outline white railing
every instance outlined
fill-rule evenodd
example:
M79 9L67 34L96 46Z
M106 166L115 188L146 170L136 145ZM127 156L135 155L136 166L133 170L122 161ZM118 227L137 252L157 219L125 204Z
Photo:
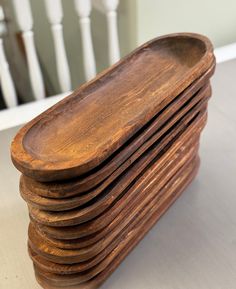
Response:
M2 7L0 7L0 83L2 91L2 94L7 107L13 107L17 105L17 97L16 92L11 74L9 69L9 65L6 58L3 43L3 38L2 38L6 33L6 27L4 15Z
M58 78L61 90L61 92L66 92L71 90L71 80L68 61L67 58L64 42L62 21L63 17L63 12L61 0L44 0L46 8L47 15L50 23L53 37L54 44L55 54L57 69Z
M106 15L108 30L108 43L109 59L109 63L112 64L118 61L120 57L120 53L118 36L117 23L117 9L119 4L119 0L93 0L94 8L95 6L98 10Z
M119 60L120 56L117 22L117 11L119 0L74 0L74 7L78 17L78 24L80 28L81 37L82 41L83 57L81 61L81 65L84 71L85 79L89 80L96 75L96 63L94 53L94 48L91 30L91 23L90 16L92 9L97 9L107 18L108 44L109 55L108 56L109 64L112 64ZM31 8L30 0L12 0L17 23L21 33L25 49L30 82L35 100L41 100L45 98L45 89L42 72L38 58L36 46L34 39L34 23ZM63 96L70 93L71 89L71 78L67 55L64 42L62 21L63 15L62 1L67 0L44 0L48 20L50 24L54 43L54 49L58 80L61 92ZM5 38L1 38L6 27L4 21L4 14L0 8L0 84L4 100L8 110L17 105L17 96L13 80L9 68L4 50L3 42ZM4 120L6 120L6 111L4 111ZM17 110L19 114L22 105ZM0 111L0 123L1 121L1 115L3 111ZM58 100L58 95L54 100ZM20 119L17 124L21 124ZM49 101L50 105L54 102ZM30 117L35 116L31 114Z
M26 52L26 55L29 72L30 79L33 92L35 99L37 100L41 99L45 97L45 92L42 74L39 63L36 51L34 39L33 25L33 21L30 4L29 0L13 0L17 22L22 33L22 37L23 39Z

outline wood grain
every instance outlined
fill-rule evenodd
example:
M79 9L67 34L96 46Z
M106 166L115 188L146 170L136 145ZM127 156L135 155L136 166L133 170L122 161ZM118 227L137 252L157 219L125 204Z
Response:
M73 94L60 102L56 105L33 120L20 130L12 143L11 152L13 163L24 174L41 181L49 181L66 179L78 176L93 169L110 156L160 111L163 107L184 90L196 79L206 71L215 62L211 43L207 38L200 35L199 34L177 34L161 37L146 43L115 65L90 82L84 85Z
M13 163L22 173L20 184L20 194L27 204L30 218L28 233L28 251L33 263L37 280L46 289L64 288L71 289L94 289L104 282L193 179L197 172L200 160L198 155L200 136L207 120L207 107L211 92L210 80L215 68L215 59L210 41L204 36L188 33L181 33L160 37L148 42L80 88L71 95L37 117L27 124L18 132L11 145L11 155Z
M126 227L126 231L123 231L123 235L118 238L123 241L118 242L122 244L125 238L132 236L133 227L134 229L144 217L151 213L154 207L157 211L175 190L188 180L188 176L191 171L195 168L196 164L196 155L189 159L185 164L175 175L173 175L169 183L162 187L160 191L153 186L151 190L149 191L152 196L146 206L143 207L143 210L140 210L137 218L136 218ZM89 260L85 262L81 262L72 264L61 264L52 262L40 254L37 254L32 248L30 242L29 244L31 251L35 253L31 256L35 263L42 271L47 272L54 272L53 274L65 275L69 275L73 274L86 272L99 264L107 258L114 254L114 252L112 248L105 250L100 254ZM119 248L119 245L118 246L115 248Z
M38 223L39 228L47 235L57 239L74 239L79 238L93 234L104 228L106 226L115 218L116 218L132 199L133 199L134 195L130 194L131 195L125 194L122 201L118 200L114 205L113 211L113 215L108 212L104 212L102 218L97 217L97 218L86 223L75 226L76 225L65 227L55 227L44 225ZM198 118L196 122L191 123L177 140L177 144L179 142L185 141L185 142L195 134L198 135L202 130L205 125L206 121L206 113L202 113Z
M180 177L180 183L178 183L178 188L171 193L165 200L156 207L154 205L151 216L147 220L140 224L129 234L128 238L121 243L118 249L117 255L115 250L113 253L114 257L108 256L113 260L108 265L100 274L96 275L96 269L98 268L93 268L93 273L97 276L89 281L85 282L80 285L79 284L85 277L90 278L89 274L87 276L76 274L71 278L70 274L67 279L66 276L61 275L60 279L59 275L51 275L47 273L40 271L36 266L35 271L37 279L42 286L46 289L55 289L59 287L65 287L69 289L94 289L101 285L117 267L128 254L132 250L163 214L176 199L192 180L195 176L198 169L199 161L197 160L189 176L188 180L182 183ZM122 245L124 246L122 249ZM121 248L120 252L119 248Z
M122 230L128 230L126 227L133 222L131 221L127 223L128 220L123 220L123 225L126 226L122 229L122 226L119 227L121 231L117 230L111 231L111 234L106 235L102 240L94 245L88 246L84 248L78 249L62 249L51 246L34 228L33 226L29 226L29 242L36 252L48 259L57 263L69 264L88 260L94 257L100 253L100 252L108 250L111 244L113 244L113 248L119 244L119 241L122 235ZM138 214L143 206L147 205L149 201L153 198L152 194L148 191L154 187L157 192L162 189L175 174L179 171L181 172L186 162L188 163L196 156L198 145L195 144L189 152L184 155L182 154L178 159L177 163L173 163L173 165L168 167L168 169L163 168L160 172L158 164L152 166L148 169L147 173L145 172L142 178L142 187L140 193L141 199L140 204L133 208L134 213ZM134 219L136 220L140 217L138 216Z
M115 177L124 170L141 154L135 152L159 129L168 121L174 123L173 120L174 114L177 118L179 117L177 112L186 102L190 102L191 97L194 104L196 97L192 97L207 83L214 70L214 66L211 66L200 78L196 80L185 90L162 110L149 122L124 145L120 148L107 160L90 173L82 177L78 177L75 179L65 181L45 183L38 182L30 178L23 176L24 183L27 183L27 188L35 194L52 198L64 198L86 192L88 196L88 190L96 186L110 175L110 176L106 181L106 185L113 181ZM128 162L125 160L132 155ZM138 151L144 152L144 149ZM120 166L123 162L123 167ZM120 170L117 170L118 166Z
M78 249L83 248L96 243L96 247L98 245L100 240L102 240L110 234L112 234L115 230L119 229L127 224L135 215L135 211L134 209L140 206L140 202L138 197L138 200L134 199L131 203L127 205L125 212L121 211L119 215L109 224L104 228L98 232L87 237L70 240L62 240L49 237L49 236L41 231L39 227L36 223L32 224L44 240L52 246L59 248L66 249ZM159 169L168 172L168 170L183 158L183 156L189 154L189 150L192 150L194 145L197 149L199 145L199 134L190 139L182 145L176 147L172 145L169 150L166 151L158 161L159 165Z
M82 195L75 196L71 198L53 199L55 198L44 197L37 194L37 187L32 186L32 182L28 183L26 179L22 175L20 183L20 191L21 195L26 202L29 203L35 207L43 210L58 211L63 211L72 209L85 204L86 203L101 194L108 185L115 181L116 177L117 177L126 169L128 165L131 166L134 161L141 155L162 136L166 132L187 112L195 105L199 103L200 100L207 98L211 95L211 89L208 83L196 94L182 107L178 110L168 122L163 124L159 130L150 138L144 143L140 147L133 155L112 174L94 190L92 190Z
M84 207L67 211L61 212L54 212L41 210L28 205L31 217L40 223L53 226L65 226L76 225L90 220L94 218L106 210L115 200L119 198L129 185L130 181L134 181L133 174L135 177L135 172L137 168L129 170L124 174L125 181L121 186L121 182L117 181L117 187L112 188L111 190L103 194L97 199L95 198L92 203ZM189 122L191 122L194 118L205 105L205 101L201 102L188 112L184 118L180 120L179 124L174 127L174 132L168 134L166 138L167 143L169 143L174 134L178 132L178 130L182 130L186 128Z

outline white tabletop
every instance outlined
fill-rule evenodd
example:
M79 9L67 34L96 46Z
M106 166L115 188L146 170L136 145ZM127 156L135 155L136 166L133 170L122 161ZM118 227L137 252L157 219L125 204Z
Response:
M106 289L236 289L236 283L236 60L218 65L213 81L213 96L209 105L209 121L202 138L201 145L201 167L197 178L150 232L125 260L116 271L101 288ZM9 144L17 129L16 128L0 132L0 254L1 258L0 267L0 289L33 289L40 288L37 284L34 277L31 263L27 254L26 246L28 218L26 206L19 196L18 189L18 181L19 175L11 164L9 154Z

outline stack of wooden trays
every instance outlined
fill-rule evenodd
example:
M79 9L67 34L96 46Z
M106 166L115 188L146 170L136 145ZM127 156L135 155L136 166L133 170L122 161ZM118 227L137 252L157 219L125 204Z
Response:
M209 80L214 71L215 61L210 41L203 36L194 34L172 34L152 40L139 48L115 65L101 74L95 79L81 87L71 95L36 118L22 128L13 141L11 150L13 163L22 173L19 192L28 205L30 216L28 250L34 265L37 280L45 288L97 288L116 268L125 257L144 236L193 179L197 172L199 165L198 147L200 135L207 118L207 103L211 93Z

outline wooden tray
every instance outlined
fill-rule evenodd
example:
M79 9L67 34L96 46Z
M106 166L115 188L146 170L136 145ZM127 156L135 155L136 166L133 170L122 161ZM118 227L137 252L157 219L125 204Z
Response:
M54 226L69 226L79 224L85 222L94 218L103 212L117 199L124 193L126 189L136 176L135 172L138 168L137 164L134 164L134 167L123 174L124 181L123 183L118 179L115 186L113 186L111 190L107 190L97 198L95 198L92 202L85 206L80 207L69 211L55 212L41 210L31 206L32 205L28 205L31 217L37 221L43 224ZM195 106L194 109L190 110L177 126L174 127L174 132L172 132L170 137L167 137L168 143L170 143L170 138L173 138L173 135L178 132L178 130L186 128L186 119L189 123L199 112L205 104L200 102L199 105ZM146 166L148 163L144 165Z
M153 185L151 189L148 188L149 199L143 207L144 209L139 209L139 213L137 217L133 219L133 221L128 224L119 236L119 237L112 242L107 247L94 257L87 260L83 260L78 258L79 260L78 262L74 262L75 258L71 258L71 262L69 264L68 260L63 260L66 262L61 262L61 260L58 262L51 260L51 256L43 254L37 246L29 240L29 245L31 249L37 254L42 262L41 264L46 264L45 261L49 261L48 265L49 264L54 263L54 267L53 265L52 268L48 267L48 270L43 269L43 271L48 272L58 272L55 274L73 274L76 272L83 272L88 270L92 268L98 264L108 256L123 241L126 235L129 235L142 218L146 216L150 212L146 211L146 207L148 207L150 211L153 205L156 207L160 206L167 197L178 187L182 177L185 176L184 180L187 181L187 177L196 165L196 153L193 157L185 162L185 163L171 178L160 190ZM43 246L40 241L38 243L41 249ZM68 256L72 251L72 250L68 250ZM48 249L51 253L52 248L48 247ZM44 247L49 245L44 242ZM144 189L145 199L147 196ZM73 249L73 256L76 250ZM66 254L67 250L64 250L64 254ZM33 238L38 238L37 233L35 237ZM57 251L60 255L60 250ZM53 251L57 250L55 247ZM39 262L40 269L41 267ZM60 273L58 273L60 269Z
M118 226L122 222L123 217L129 219L132 215L133 209L141 207L142 195L136 195L131 201L127 201L127 195L125 200L126 202L122 204L123 209L119 210L119 214L112 219L111 216L112 216L108 210L105 212L105 216L101 216L94 220L79 226L77 226L73 236L67 236L67 231L68 227L62 228L61 233L57 238L61 237L64 239L54 239L54 242L59 240L61 245L66 243L66 248L75 248L72 246L76 246L76 248L86 247L98 241L102 238L106 237L108 233ZM174 163L177 156L182 153L186 152L193 144L197 145L199 136L195 138L187 140L185 149L183 148L184 144L180 146L173 146L167 154L172 158ZM172 168L173 164L168 164L166 160L169 156L167 155L159 160L159 167L162 172L162 174L159 173L159 177L168 173L168 169ZM42 236L46 241L51 238L46 232L46 234L40 229L40 225L37 224L37 228ZM96 231L95 227L99 225L103 227L100 230ZM47 242L53 246L60 247L49 241ZM64 240L66 238L71 238L73 237L77 237L76 239ZM64 228L66 232L66 236L62 234ZM76 236L84 236L86 233L86 237L79 238ZM69 227L70 231L71 231L72 227ZM117 205L115 208L117 209ZM93 232L91 235L91 231ZM121 200L120 202L121 206Z
M149 219L146 223L146 227L140 228L140 234L134 237L128 244L121 252L120 254L115 257L106 269L96 276L96 268L93 273L96 277L87 282L80 284L81 280L80 276L74 276L73 281L71 277L69 282L76 282L77 284L73 286L66 285L64 288L70 289L94 289L101 285L117 267L128 254L148 231L148 227L155 224L155 223L161 216L167 208L168 207L162 208L162 211L156 212L155 215L156 218ZM58 286L58 280L53 279L56 284L56 288L55 286L49 284L48 278L46 278L36 270L36 277L39 283L46 289L54 289L63 288ZM177 198L181 191L180 191L175 195L171 197L173 198L168 200L169 204L165 203L165 206L169 205ZM91 272L88 272L86 277L88 279ZM83 280L85 277L83 274ZM63 281L66 282L65 278ZM184 190L184 188L181 189Z
M140 155L140 152L145 152L141 149L135 153L134 152L139 149L142 144L147 141L149 137L164 125L176 112L176 111L192 98L192 102L194 102L196 98L192 96L208 81L214 70L214 65L208 71L193 83L183 92L176 98L152 120L140 131L128 142L111 156L111 157L96 168L93 172L82 177L78 177L75 179L64 182L57 182L43 183L35 181L33 179L23 176L28 189L35 194L47 197L56 198L69 197L88 190L96 186L104 180L110 175L110 176L106 181L106 185L114 179L123 170ZM123 163L123 164L118 170L117 168ZM124 161L129 157L129 161Z
M11 152L13 163L22 173L40 181L48 181L68 179L78 176L93 169L109 157L149 121L164 107L191 84L194 80L200 77L215 61L211 42L205 37L200 35L187 33L183 34L173 34L155 39L143 45L118 63L99 75L93 80L81 86L77 91L34 119L21 129L12 143Z
M125 218L120 226L117 227L108 234L101 240L92 245L79 249L62 249L52 246L46 240L31 224L29 227L29 241L32 247L39 253L46 258L57 263L71 262L75 259L79 262L85 261L94 257L102 251L107 249L111 243L115 246L126 230L128 225L132 223L132 220L138 220L141 209L148 204L153 196L149 194L149 190L155 186L155 192L161 190L168 182L179 170L182 171L185 164L188 163L197 155L198 145L194 144L189 151L180 155L174 163L167 168L163 168L160 173L158 164L154 166L149 169L149 175L152 176L146 177L147 181L145 186L141 193L142 201L138 205L133 208L133 213L137 214L136 218L131 219Z
M109 177L100 185L96 189L92 190L87 193L69 198L58 199L45 197L38 195L35 191L37 192L37 185L35 189L31 183L28 188L27 180L22 175L20 183L20 191L21 195L26 202L38 208L43 210L58 211L63 211L72 209L85 204L93 199L103 192L106 187L111 184L112 180L120 173L125 169L127 165L123 164L118 170ZM188 111L196 104L202 99L209 97L211 93L210 85L207 85L202 88L197 95L195 95L193 100L186 104L183 108L179 109L177 114L175 114L171 120L165 125L145 143L136 152L133 156L126 161L128 165L131 165L138 154L141 155L142 151L144 153L146 148L150 147L154 142L158 140L158 137L160 137L174 124ZM138 168L137 171L138 174Z
M96 244L95 246L100 246L100 241L108 237L108 235L115 231L115 230L119 230L129 222L134 217L136 213L134 209L140 207L139 197L136 202L136 199L131 202L132 204L128 203L123 214L122 212L104 228L98 232L94 234L87 237L70 240L62 240L51 238L46 234L43 233L36 224L32 224L44 240L52 246L63 249L78 249L90 246ZM193 146L197 150L199 146L199 136L190 139L186 142L180 146L173 146L168 150L164 154L158 161L160 170L165 169L168 173L168 170L183 158L184 155L191 154L188 150L193 150Z
M83 273L82 274L64 275L49 274L44 272L44 267L41 262L40 262L42 258L36 254L31 254L33 261L37 264L36 271L36 275L39 282L45 289L52 289L60 287L72 288L76 289L83 288L97 288L101 283L105 281L108 277L116 268L125 257L135 246L144 236L151 228L161 216L181 193L192 180L195 177L197 169L197 165L195 162L195 166L191 173L188 177L188 180L183 181L183 176L178 183L178 188L174 190L162 201L152 207L149 212L149 216L139 223L136 227L131 233L127 235L115 250L105 259L98 265L90 270ZM79 286L80 283L90 279L92 277L91 281L84 283ZM51 269L54 266L47 263L47 267ZM74 287L68 287L72 285ZM52 287L57 286L59 287Z
M113 213L111 214L109 210L105 211L102 216L102 218L97 217L97 218L86 223L75 226L61 227L63 228L49 226L38 223L40 230L49 236L58 239L74 239L84 237L95 233L99 231L108 225L114 219L118 216L131 200L133 200L136 194L128 194L126 193L121 200L117 200L113 205ZM198 136L203 128L206 122L206 113L199 115L195 122L191 123L185 131L181 135L176 141L174 145L177 145L178 142L186 141L195 135Z

